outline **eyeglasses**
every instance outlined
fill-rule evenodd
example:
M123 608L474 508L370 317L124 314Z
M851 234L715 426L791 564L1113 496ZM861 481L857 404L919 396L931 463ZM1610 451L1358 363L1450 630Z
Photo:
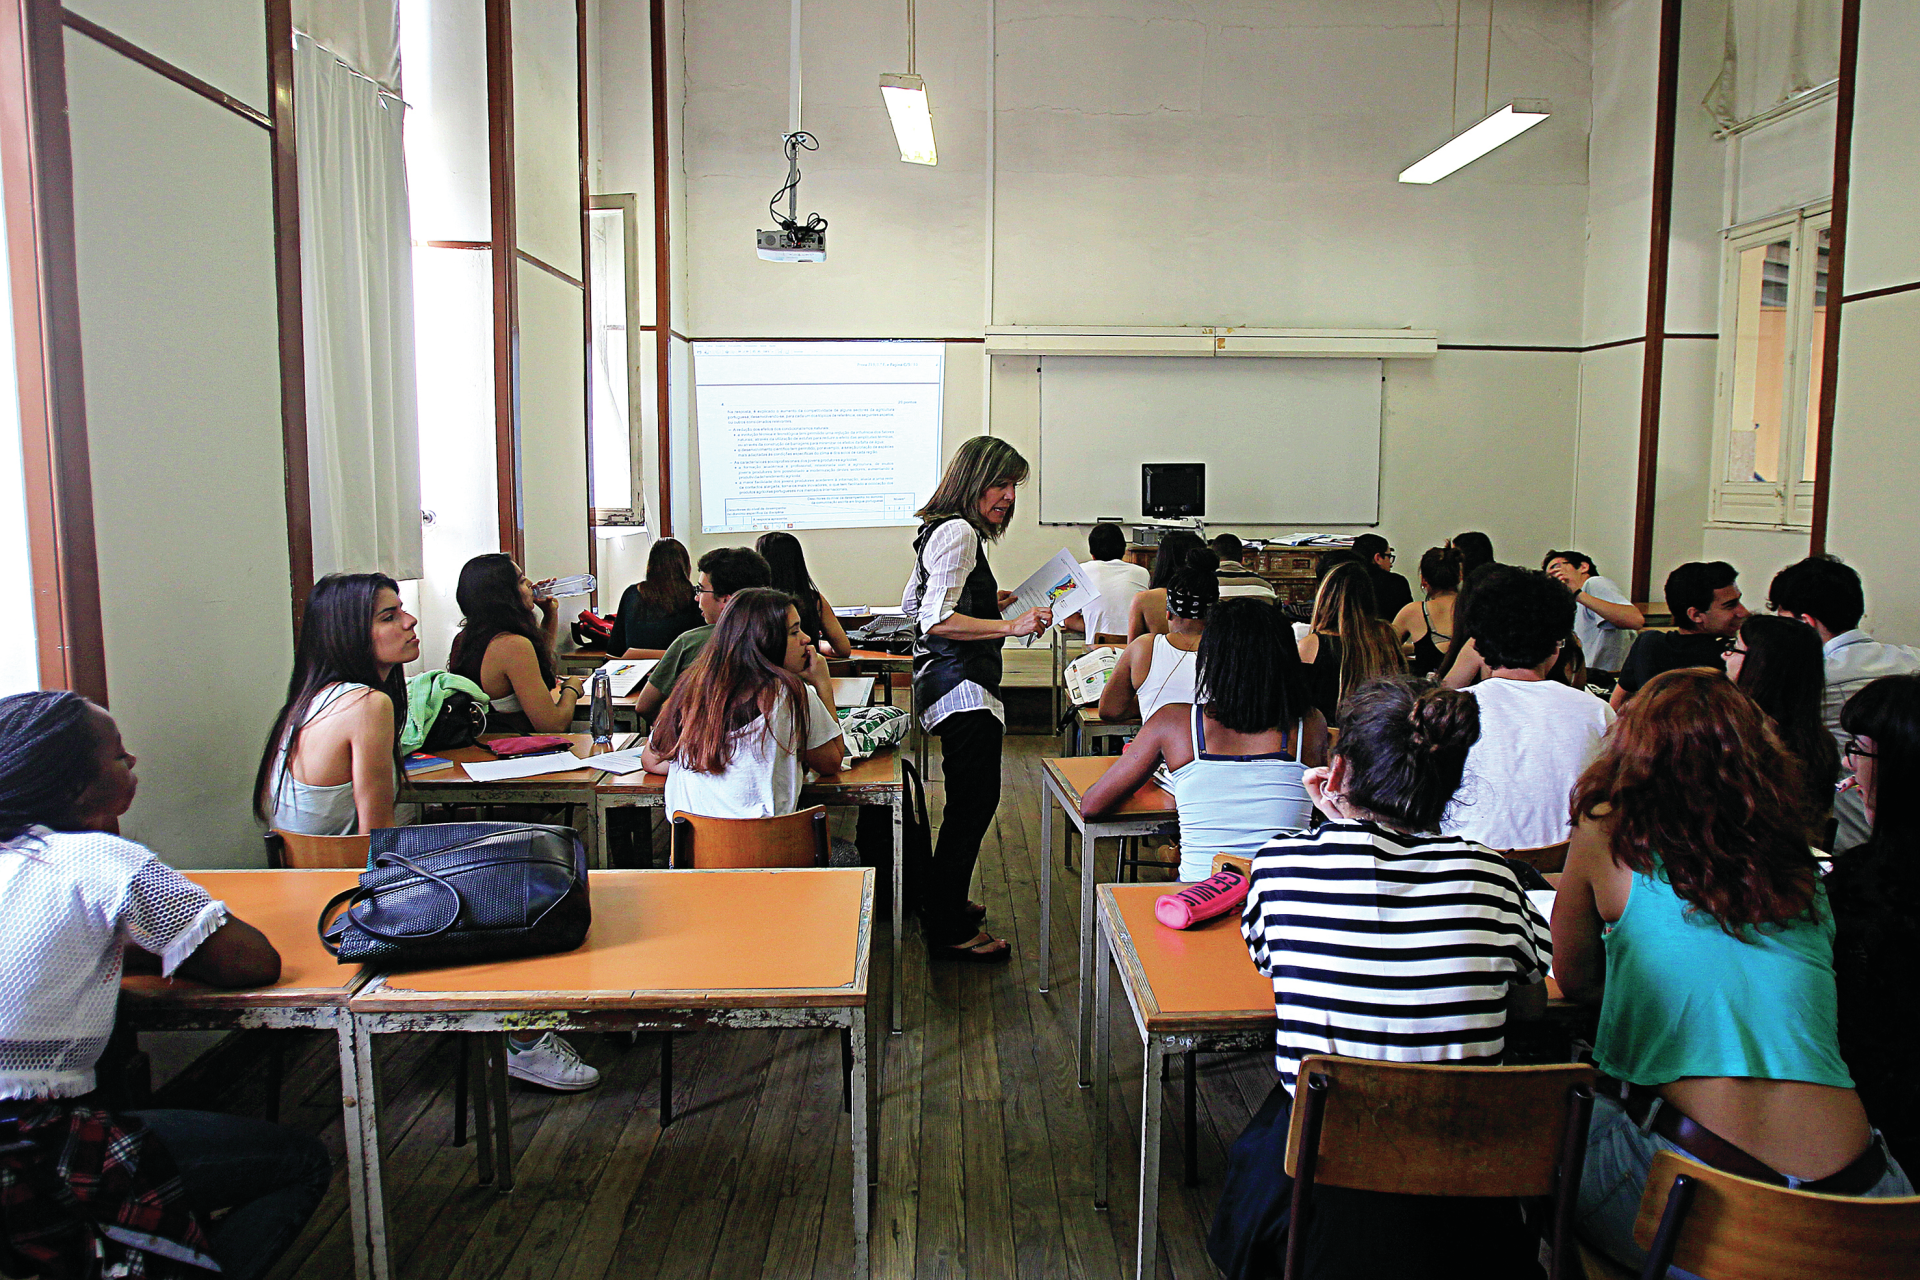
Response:
M1750 650L1744 646L1736 645L1725 651L1730 655L1738 655L1745 656Z
M718 598L718 593L710 588L702 586L697 586L693 589L696 597L702 595L714 596Z
M1858 759L1877 759L1877 753L1864 748L1858 738L1850 738L1844 745L1841 753L1843 758Z

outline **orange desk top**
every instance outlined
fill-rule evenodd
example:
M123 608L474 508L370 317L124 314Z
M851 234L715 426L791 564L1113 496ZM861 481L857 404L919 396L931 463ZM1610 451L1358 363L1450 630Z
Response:
M475 783L459 765L468 762L486 762L497 758L481 745L431 753L455 762L452 767L409 776L405 781L406 788L423 789L446 785L532 788L591 784L602 775L598 769L586 768L532 777ZM624 739L633 739L631 734L615 734L610 745L595 747L589 733L562 734L571 740L573 754L584 758L621 748ZM519 734L490 733L481 735L482 744L504 737L527 736Z
M1097 704L1079 706L1076 711L1078 718L1083 725L1117 730L1138 729L1142 723L1137 717L1122 721L1106 721L1101 718Z
M866 869L739 870L735 871L590 871L594 921L585 945L571 953L383 976L352 1004L355 1011L379 1011L721 1006L828 1005L864 1004L867 973L865 946L874 873Z
M902 785L902 773L897 746L889 746L839 774L807 784L801 796L815 803L830 802L835 793L870 788L898 787ZM638 771L622 775L606 775L595 789L600 795L663 796L665 776Z
M1276 1019L1272 983L1257 971L1240 932L1238 912L1229 912L1190 930L1173 930L1159 923L1153 914L1154 902L1172 886L1159 884L1098 886L1101 914L1115 943L1123 976L1132 988L1149 1030L1259 1028Z
M319 942L316 926L322 908L331 896L356 884L360 873L355 870L196 871L184 874L228 906L229 913L260 929L282 956L282 973L274 987L227 992L187 979L164 979L156 975L130 975L122 980L123 993L141 1001L206 1005L248 1005L343 1003L362 976L358 965L338 963Z
M1044 760L1043 767L1067 792L1076 811L1084 794L1120 757L1087 756ZM1176 810L1174 797L1156 784L1148 781L1139 788L1119 806L1103 816L1105 818L1162 816L1172 816Z
M851 650L847 659L830 659L830 661L843 661L862 662L906 666L911 666L912 658L911 654L896 654L883 651L856 649Z

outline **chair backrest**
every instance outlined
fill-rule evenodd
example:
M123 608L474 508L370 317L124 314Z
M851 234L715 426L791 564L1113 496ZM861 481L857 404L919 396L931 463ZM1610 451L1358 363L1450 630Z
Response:
M1684 1175L1692 1184L1690 1204L1681 1199L1670 1263L1707 1280L1813 1280L1844 1275L1849 1280L1910 1280L1920 1269L1920 1196L1871 1199L1797 1191L1743 1178L1661 1151L1655 1154L1635 1226L1635 1240L1651 1251L1678 1177Z
M672 821L671 858L673 867L701 869L728 868L770 868L826 866L830 847L825 806L816 806L793 813L764 818L732 819L677 813Z
M298 869L364 869L368 862L370 838L366 835L330 836L311 835L273 830L267 834L269 864L276 867Z
M1317 1184L1399 1194L1507 1197L1554 1195L1570 1125L1576 1114L1574 1090L1594 1083L1595 1070L1589 1065L1497 1066L1398 1063L1312 1055L1300 1065L1286 1157L1286 1172L1296 1176L1310 1107L1302 1105L1314 1076L1328 1078L1312 1178Z
M1105 645L1117 646L1124 648L1128 642L1125 634L1115 633L1106 633L1102 632L1094 635L1091 642L1094 646Z
M662 649L650 649L630 648L622 655L622 659L635 660L658 659L664 657L666 651Z
M1557 844L1532 848L1505 850L1504 857L1529 864L1544 874L1561 872L1564 868L1569 849L1569 842L1562 842Z

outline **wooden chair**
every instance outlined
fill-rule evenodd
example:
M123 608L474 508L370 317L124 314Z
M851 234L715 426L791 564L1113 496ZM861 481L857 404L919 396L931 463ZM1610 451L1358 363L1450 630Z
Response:
M370 839L368 835L322 836L270 830L265 837L269 866L276 868L299 869L364 869L368 863Z
M1876 1199L1820 1194L1784 1188L1718 1171L1663 1150L1655 1155L1635 1226L1635 1241L1649 1252L1641 1277L1663 1277L1675 1266L1708 1280L1819 1280L1840 1275L1852 1280L1911 1280L1920 1269L1920 1196Z
M785 868L827 865L830 844L825 806L815 806L795 813L766 818L726 819L679 813L672 820L670 865L677 868L710 869L741 868Z
M1396 1194L1496 1197L1553 1197L1552 1280L1571 1280L1579 1274L1572 1226L1593 1099L1594 1069L1582 1064L1511 1067L1398 1063L1315 1055L1300 1064L1285 1161L1286 1172L1295 1178L1285 1261L1286 1280L1303 1275L1307 1219L1315 1186L1326 1185Z
M656 660L664 657L666 650L662 649L647 649L631 648L621 655L623 659L632 660L644 660L651 659Z
M1503 856L1516 861L1527 863L1544 874L1556 874L1563 871L1570 845L1568 841L1557 844L1532 848L1504 850Z
M1095 634L1089 643L1093 646L1112 646L1124 648L1128 642L1125 634L1101 632Z

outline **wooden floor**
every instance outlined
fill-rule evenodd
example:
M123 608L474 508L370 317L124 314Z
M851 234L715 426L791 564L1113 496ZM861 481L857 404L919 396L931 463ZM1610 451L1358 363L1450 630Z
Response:
M682 1035L675 1051L676 1120L663 1132L657 1125L658 1054L652 1041L577 1035L574 1042L605 1077L597 1091L564 1097L517 1089L512 1099L518 1186L508 1197L476 1184L473 1147L451 1147L453 1046L447 1037L383 1036L385 1171L396 1258L405 1277L555 1277L564 1280L847 1276L852 1270L850 1159L834 1033L713 1031ZM1115 1277L1130 1273L1136 1200L1140 1049L1124 1004L1116 999L1117 1080L1110 1127L1115 1177L1112 1211L1096 1212L1091 1201L1092 1150L1102 1131L1073 1075L1077 898L1072 870L1056 886L1051 994L1038 995L1038 760L1058 752L1057 738L1009 737L1003 803L981 858L975 894L991 908L989 927L1014 942L1015 962L995 969L929 965L909 931L903 1036L886 1035L890 931L877 927L871 1026L880 1146L871 1246L876 1277ZM1229 1144L1274 1083L1270 1058L1255 1054L1200 1058L1198 1186L1181 1187L1179 1084L1167 1096L1159 1276L1214 1277L1203 1243ZM281 1119L319 1134L343 1161L332 1037L288 1032L301 1040L288 1065ZM352 1273L343 1171L317 1215L274 1274L277 1280L337 1280ZM211 1105L258 1115L264 1101L263 1070L232 1078Z

